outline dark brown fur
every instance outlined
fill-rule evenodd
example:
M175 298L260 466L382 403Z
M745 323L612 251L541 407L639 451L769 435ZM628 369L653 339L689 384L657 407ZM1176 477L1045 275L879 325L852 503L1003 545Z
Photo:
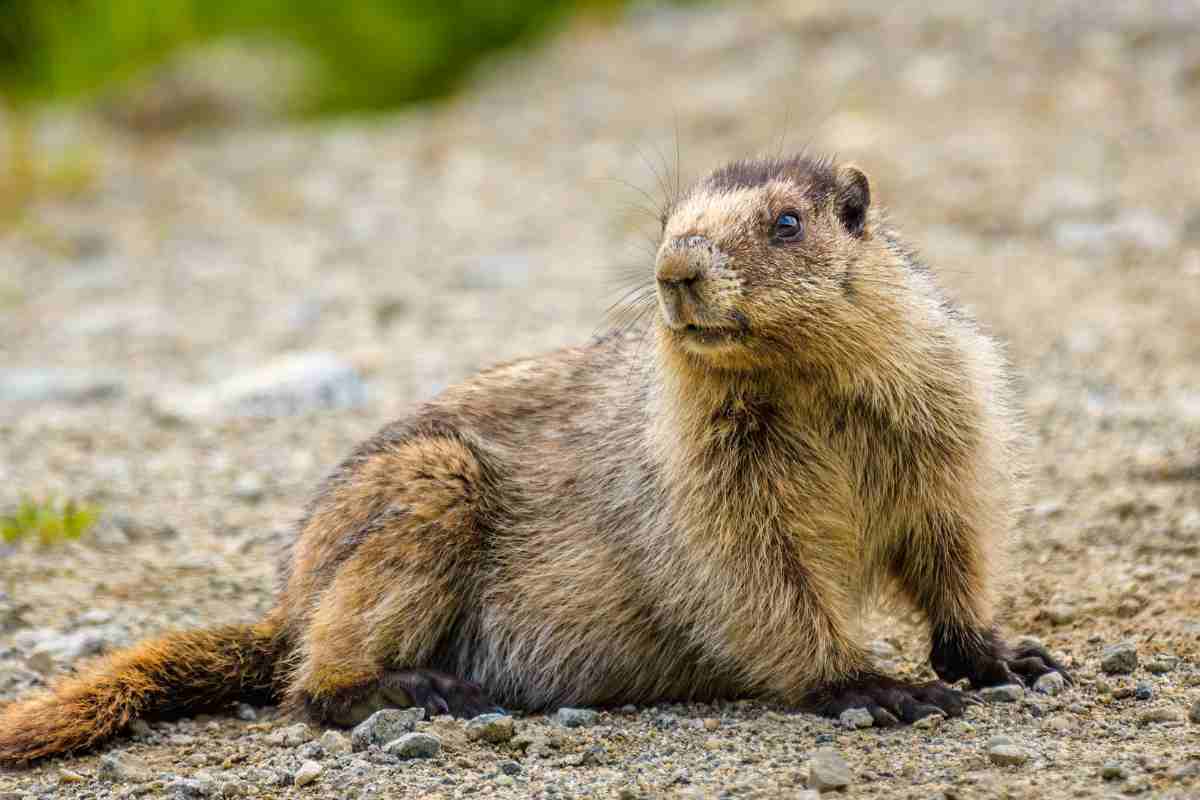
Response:
M1015 454L1004 370L994 344L950 303L873 207L866 176L852 167L801 158L737 163L718 171L670 205L656 266L658 313L649 329L495 368L447 392L362 445L330 478L311 505L283 570L284 588L270 621L256 627L170 637L116 656L56 686L52 694L10 706L0 718L0 762L10 764L93 746L138 717L212 706L250 690L278 693L291 709L322 722L347 725L388 704L473 715L498 703L525 708L753 696L829 714L863 705L882 723L961 712L965 697L942 682L915 685L876 673L856 631L860 610L888 584L927 616L933 633L932 665L941 677L981 685L1034 678L1060 666L1042 649L1011 651L995 633L989 573L1009 521Z

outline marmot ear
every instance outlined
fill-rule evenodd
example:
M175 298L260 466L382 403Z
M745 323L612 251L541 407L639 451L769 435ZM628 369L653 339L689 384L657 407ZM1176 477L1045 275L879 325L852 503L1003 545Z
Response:
M837 188L835 198L837 215L845 227L852 235L857 237L862 235L870 202L870 190L868 178L860 169L851 165L839 167L836 178Z

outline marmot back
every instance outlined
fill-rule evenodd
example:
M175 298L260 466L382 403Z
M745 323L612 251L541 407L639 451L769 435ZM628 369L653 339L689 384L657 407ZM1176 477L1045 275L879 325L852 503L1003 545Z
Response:
M868 179L855 167L800 156L733 163L704 178L666 210L655 264L648 268L657 308L646 335L608 335L588 345L498 367L454 387L361 445L317 491L289 553L278 607L257 626L169 637L99 663L43 696L9 706L0 717L0 762L11 764L93 746L136 718L224 704L243 691L265 692L319 723L351 726L383 706L412 706L469 717L502 705L527 709L752 696L829 715L862 706L882 725L962 712L965 696L944 682L910 683L876 671L859 637L858 615L887 583L929 619L932 667L945 682L967 679L973 687L1031 681L1062 666L1038 646L1011 650L998 635L988 575L1009 523L1013 436L1003 366L993 343L951 305L873 205Z

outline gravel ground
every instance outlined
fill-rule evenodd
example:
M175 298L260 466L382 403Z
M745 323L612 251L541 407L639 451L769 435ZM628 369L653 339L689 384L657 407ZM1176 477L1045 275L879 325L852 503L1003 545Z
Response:
M1032 437L1030 479L1001 609L1008 631L1039 638L1072 665L1078 685L1058 694L1002 693L961 720L883 733L750 702L616 709L465 724L444 718L376 720L389 746L354 750L350 737L298 728L272 708L143 726L104 752L0 775L0 798L213 797L803 797L820 789L867 797L1200 797L1200 182L1194 177L1200 132L1200 12L1194 3L921 3L764 2L689 10L644 9L616 21L579 23L540 51L489 63L456 100L379 120L316 126L268 124L149 140L107 129L87 115L66 115L47 136L85 137L100 154L100 185L81 199L42 202L20 228L0 234L0 507L52 492L101 504L105 521L85 540L48 550L18 544L0 555L0 697L12 698L79 658L166 628L250 620L270 606L275 553L317 480L358 440L447 384L493 362L583 340L603 327L623 270L650 268L640 190L661 195L656 173L693 175L733 156L812 145L863 165L874 191L960 299L1010 344ZM876 654L902 675L928 676L920 627L882 616L872 620Z

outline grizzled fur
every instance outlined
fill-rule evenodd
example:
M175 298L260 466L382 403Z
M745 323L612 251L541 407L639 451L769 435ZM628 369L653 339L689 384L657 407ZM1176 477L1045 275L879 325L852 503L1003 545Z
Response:
M659 303L644 348L638 334L612 334L583 346L497 367L449 390L358 448L330 477L311 504L288 556L278 608L254 629L216 631L210 639L167 638L98 664L39 698L12 705L0 715L0 763L12 764L92 746L140 715L150 716L227 701L248 684L261 689L267 674L274 696L321 723L351 725L381 706L414 704L470 716L499 704L530 709L751 696L829 714L866 706L880 723L961 712L966 696L941 682L914 685L876 673L858 634L859 615L884 586L892 586L927 617L933 633L932 665L947 680L967 679L976 686L1034 678L1060 666L1043 649L1010 650L996 634L989 575L998 544L1009 528L1014 442L1003 363L993 342L949 302L873 206L866 177L855 168L801 157L738 163L722 168L673 201L666 214L649 299Z

